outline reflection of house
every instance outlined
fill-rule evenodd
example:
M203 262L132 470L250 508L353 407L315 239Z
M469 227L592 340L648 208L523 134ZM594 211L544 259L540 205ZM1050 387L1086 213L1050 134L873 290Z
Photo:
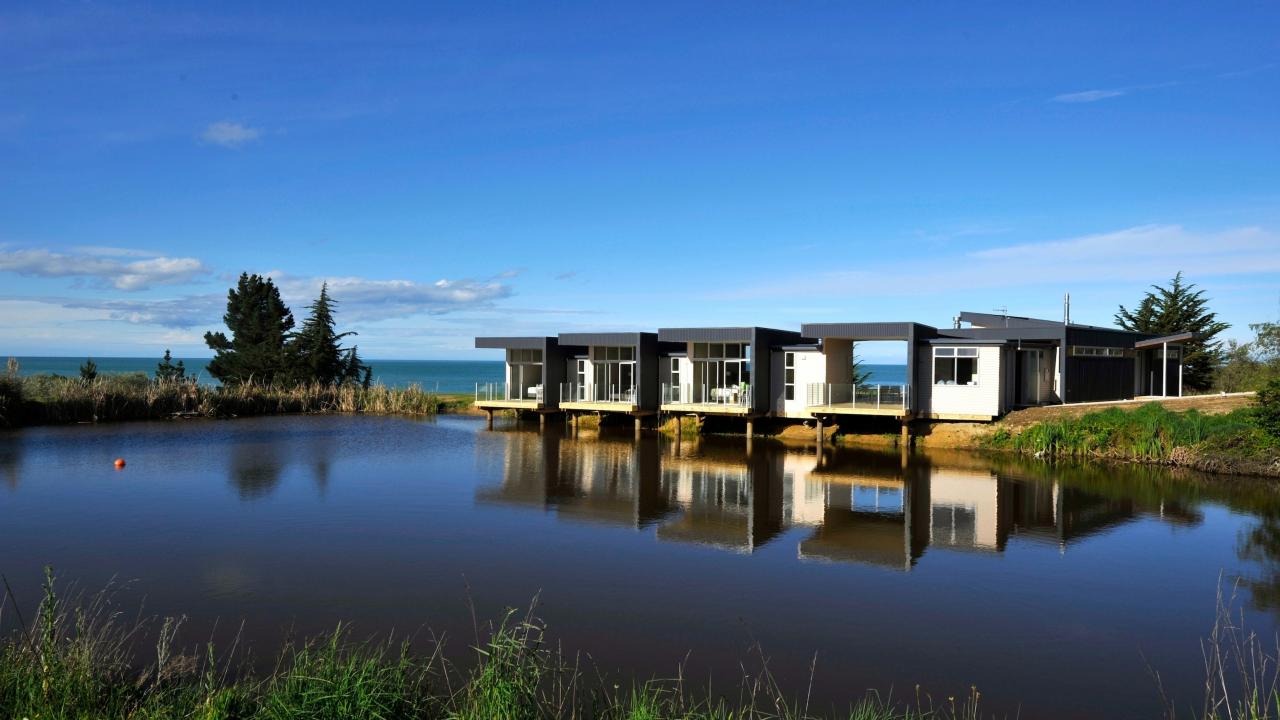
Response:
M1011 540L1048 543L1062 547L1146 514L1179 523L1196 522L1196 513L1170 500L1139 501L1086 483L1022 479L996 472L981 462L931 464L925 455L902 465L899 456L865 451L838 450L820 455L767 449L744 456L738 444L705 440L673 448L653 438L578 440L555 431L539 433L504 431L478 435L477 461L501 482L477 490L477 501L532 507L555 513L558 518L641 529L652 527L658 541L692 543L748 554L795 528L800 560L857 563L909 571L930 550L1002 553Z
M775 537L783 528L782 515L783 499L781 477L771 471L768 459L720 460L705 457L691 458L670 456L663 459L662 482L666 495L680 510L679 514L660 525L656 536L661 540L702 544L748 553Z
M639 443L599 440L586 442L564 438L556 433L535 434L516 432L506 432L493 436L504 440L500 486L480 488L475 495L480 502L533 506L554 512L562 519L596 522L641 528L652 524L672 510L660 492L659 477L660 455L656 443Z

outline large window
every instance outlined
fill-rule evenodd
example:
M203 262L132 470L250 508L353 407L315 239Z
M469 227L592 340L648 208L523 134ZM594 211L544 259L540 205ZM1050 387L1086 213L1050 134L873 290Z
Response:
M785 400L794 400L795 396L795 352L786 352L784 355L784 384Z
M594 346L592 350L595 388L592 399L616 402L633 400L635 393L635 367L636 350L634 346Z
M1098 357L1117 358L1132 357L1132 351L1121 348L1109 347L1077 346L1071 346L1071 355L1079 357Z
M934 385L953 385L978 386L978 348L952 347L934 348Z
M751 348L749 343L693 343L693 352L695 379L695 384L713 389L720 388L738 388L751 382Z

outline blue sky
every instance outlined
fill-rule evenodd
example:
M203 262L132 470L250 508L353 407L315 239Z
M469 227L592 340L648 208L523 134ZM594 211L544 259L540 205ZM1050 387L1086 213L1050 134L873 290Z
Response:
M220 323L227 287L241 270L272 274L297 312L328 279L345 328L358 330L361 353L373 358L476 358L472 336L708 324L795 327L801 322L911 319L944 326L960 309L1060 317L1063 292L1072 292L1074 320L1109 325L1116 306L1183 269L1243 339L1248 322L1280 319L1280 9L1276 3L1041 4L649 3L629 8L578 4L407 3L401 6L314 2L292 10L245 5L5 4L0 20L0 354L208 355L200 337Z

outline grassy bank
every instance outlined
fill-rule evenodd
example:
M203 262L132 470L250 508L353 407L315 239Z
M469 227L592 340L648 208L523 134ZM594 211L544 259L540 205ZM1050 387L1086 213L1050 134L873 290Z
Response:
M1130 411L1112 408L1072 417L1038 422L1019 429L1000 425L980 443L987 448L1009 450L1045 457L1095 458L1192 466L1211 471L1280 474L1280 441L1263 430L1257 421L1253 407L1222 414L1204 414L1196 410L1172 411L1155 402Z
M393 389L378 384L366 389L358 385L280 385L246 384L217 388L186 381L159 382L141 374L126 375L102 375L91 381L58 376L0 377L0 427L11 426L161 419L184 416L211 418L293 413L349 413L431 415L470 405L458 397L444 396L414 386Z
M926 698L899 705L873 695L853 701L848 710L834 714L812 712L801 699L784 698L765 670L746 681L728 698L695 692L678 679L623 686L586 671L548 645L544 626L530 614L512 613L478 630L472 661L463 668L445 660L441 644L428 654L414 654L406 641L354 641L349 631L341 627L326 635L282 648L270 673L253 674L230 653L209 643L190 652L180 646L181 620L165 619L147 623L124 622L106 594L70 602L60 597L51 576L46 581L44 597L30 624L21 624L0 643L0 716L15 718L201 718L206 720L240 718L417 718L471 720L519 720L541 718L599 718L623 720L685 719L689 720L841 717L862 720L908 720L976 718L977 692L967 699L945 700L941 708L931 708ZM3 606L13 613L17 605L9 601Z

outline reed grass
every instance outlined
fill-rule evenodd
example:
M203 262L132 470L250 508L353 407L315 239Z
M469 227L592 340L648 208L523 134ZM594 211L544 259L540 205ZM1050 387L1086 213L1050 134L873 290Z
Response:
M592 676L545 641L546 628L531 612L508 612L498 621L478 630L473 664L462 668L445 660L440 642L430 654L415 655L406 641L355 641L344 626L306 642L285 645L271 671L257 675L236 659L238 645L220 655L211 644L185 652L178 641L182 618L129 619L114 607L113 592L65 597L49 570L42 599L29 624L20 616L0 642L0 717L63 720L87 718L171 718L297 720L425 718L431 720L579 720L813 720L824 717L858 720L977 720L978 693L932 706L926 695L901 703L873 694L854 701L846 711L822 713L812 710L806 701L785 697L766 668L743 681L737 697L715 696L710 690L694 691L680 677L621 686L600 675ZM6 582L0 622L19 611Z
M1151 403L1130 411L1112 408L1073 418L1036 423L1016 434L1004 428L998 429L988 441L988 446L1048 457L1099 457L1130 460L1163 462L1171 459L1177 449L1232 450L1243 456L1275 450L1276 443L1254 423L1252 409L1244 409L1225 414L1207 415L1194 410L1179 412L1171 411L1157 403Z
M229 417L277 414L357 413L387 415L431 415L456 409L462 403L457 397L443 396L415 385L396 389L379 384L374 386L313 384L283 385L248 383L217 387L202 385L192 381L156 381L140 373L101 375L91 381L51 375L0 378L0 426L162 419L178 416L201 417Z

